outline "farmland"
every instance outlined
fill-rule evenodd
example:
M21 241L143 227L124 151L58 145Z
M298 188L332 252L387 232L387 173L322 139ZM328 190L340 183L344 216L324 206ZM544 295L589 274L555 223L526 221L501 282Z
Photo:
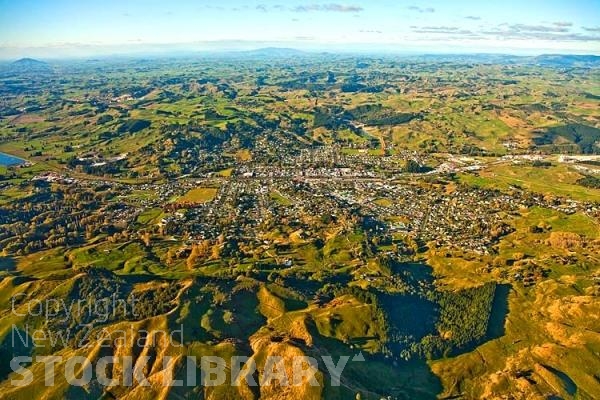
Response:
M599 398L600 190L597 185L600 169L600 72L597 61L507 56L440 56L356 55L268 49L258 52L168 58L76 60L52 64L35 73L13 67L0 71L0 151L22 159L23 163L0 166L0 315L0 352L2 360L19 355L85 355L94 364L103 355L128 355L139 361L151 354L147 371L154 382L165 372L179 373L176 364L162 364L166 356L242 356L257 361L257 376L264 376L267 356L362 356L365 361L350 362L338 387L322 362L317 367L320 387L301 385L292 394L298 398L365 399L396 398ZM291 395L281 386L172 388L166 393L153 386L101 388L97 381L78 391L62 379L52 388L44 387L44 364L32 364L33 383L19 388L9 384L15 373L0 364L0 391L10 399L43 398L280 398ZM11 301L19 297L18 310L25 310L29 302L83 299L101 303L114 296L133 310L113 309L105 319L70 309L52 319L10 312ZM139 340L142 331L182 333L177 344L147 341L103 347L100 338L81 345L82 334L128 330ZM74 335L55 347L17 348L9 345L11 327L33 326L56 335Z

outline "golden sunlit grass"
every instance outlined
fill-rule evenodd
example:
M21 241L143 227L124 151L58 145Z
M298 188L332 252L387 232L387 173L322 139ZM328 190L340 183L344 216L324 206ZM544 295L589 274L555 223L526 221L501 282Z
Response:
M218 190L217 188L197 188L191 190L183 196L177 200L177 203L206 203L210 202L214 199L217 194Z

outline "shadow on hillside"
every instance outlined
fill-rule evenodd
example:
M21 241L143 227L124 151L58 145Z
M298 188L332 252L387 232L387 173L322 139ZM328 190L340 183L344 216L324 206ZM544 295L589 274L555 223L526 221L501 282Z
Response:
M497 285L492 308L486 338L488 340L492 340L504 336L505 332L505 322L509 309L508 299L512 285L507 284Z
M427 360L451 357L470 352L486 342L505 335L504 325L508 311L508 297L512 286L489 283L464 290L440 292L436 290L432 268L425 264L405 263L392 263L391 267L390 288L395 287L398 292L392 290L388 293L370 289L371 294L376 294L376 306L384 311L385 318L377 321L387 325L388 337L379 354L373 356L363 352L368 362L350 362L344 371L342 385L338 388L327 386L325 398L352 398L360 391L362 398L379 398L389 396L396 398L425 399L435 398L443 390L440 380L430 369ZM314 339L314 347L304 349L307 353L319 360L325 355L331 355L336 361L341 356L354 356L359 350L337 339L320 335L317 328L313 327L310 334ZM319 370L327 371L323 364ZM361 293L352 293L360 297ZM365 299L371 298L365 294Z
M33 339L28 336L26 332L13 326L8 332L0 345L0 381L3 381L7 379L12 371L10 363L15 357L26 356L31 356L34 350ZM21 363L21 366L27 367L26 363Z
M374 356L353 348L336 339L320 335L314 321L308 319L307 327L314 340L312 347L301 346L304 352L318 361L320 370L325 374L324 398L331 399L342 399L355 398L357 393L361 393L361 399L378 400L387 396L394 398L419 399L434 399L443 390L440 379L433 374L425 360L415 360L408 362L393 362L381 355ZM324 356L331 356L333 363L337 364L341 357L350 357L342 372L339 386L335 387L330 384L332 377L323 360Z
M15 272L16 270L16 265L15 260L9 257L0 257L0 272Z
M405 359L436 359L455 356L473 351L479 346L491 340L497 339L505 334L505 323L508 312L508 297L512 286L506 284L500 285L489 283L476 287L455 291L439 291L435 289L432 270L428 265L407 263L391 265L391 269L395 278L401 280L405 292L397 294L378 294L380 305L386 313L389 333L389 347L396 362L401 362Z

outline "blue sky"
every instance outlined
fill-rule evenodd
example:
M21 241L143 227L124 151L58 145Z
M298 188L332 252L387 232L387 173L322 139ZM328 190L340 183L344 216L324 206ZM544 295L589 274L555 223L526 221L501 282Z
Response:
M155 51L253 48L273 45L311 49L368 50L419 52L487 52L534 53L551 52L600 54L600 0L512 0L492 1L456 0L452 1L432 0L419 1L377 0L320 1L276 0L224 0L218 1L186 0L106 0L98 1L76 0L0 0L0 58L28 56L70 56L137 51Z

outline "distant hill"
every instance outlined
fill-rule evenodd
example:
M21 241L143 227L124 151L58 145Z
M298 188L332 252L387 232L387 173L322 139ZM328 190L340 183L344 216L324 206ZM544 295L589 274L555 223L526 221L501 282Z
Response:
M49 67L47 63L42 61L30 58L22 58L12 63L13 66L26 67Z
M299 50L291 48L266 47L252 50L242 51L235 51L226 53L226 55L237 57L260 58L285 58L303 56L311 53L309 53Z
M600 56L590 55L546 54L535 56L521 56L501 54L424 54L410 57L428 62L448 62L486 64L531 64L549 67L571 67L575 66L592 67L600 67Z
M52 70L51 66L47 63L42 61L30 58L23 58L9 64L8 67L9 72L18 73L34 73L51 72Z
M529 56L505 54L483 53L468 53L444 54L424 53L426 54L404 55L400 55L402 59L417 60L428 62L448 62L463 63L486 64L531 64L554 67L583 66L600 66L600 56L592 55L556 54L544 54L537 56ZM293 48L279 47L267 47L250 50L244 50L217 52L211 53L216 56L274 58L283 58L307 56L311 55L336 54L336 52L326 53L315 51L305 51Z
M573 66L577 65L592 66L600 66L600 56L590 55L571 55L549 54L545 54L533 58L532 60L535 64L549 66Z
M262 48L254 50L246 51L245 53L250 54L254 54L275 55L294 55L305 54L305 52L297 49L291 48L268 47L266 48Z
M446 62L465 63L488 64L513 64L521 62L526 59L525 57L505 54L483 54L473 53L471 54L428 54L409 56L410 59L415 59L426 62Z

